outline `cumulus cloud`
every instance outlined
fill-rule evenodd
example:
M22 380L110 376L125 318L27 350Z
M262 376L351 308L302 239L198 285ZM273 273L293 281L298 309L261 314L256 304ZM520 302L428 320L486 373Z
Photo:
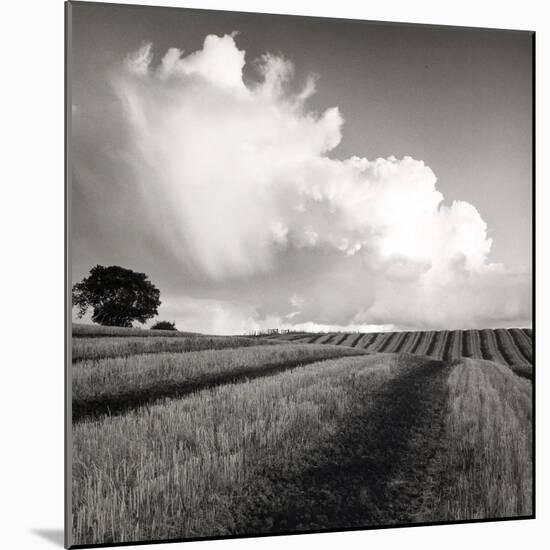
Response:
M234 35L206 37L202 50L187 54L173 47L159 57L150 43L131 54L113 74L112 81L125 126L124 145L121 155L138 192L143 223L152 230L181 270L219 289L236 280L251 281L263 288L252 305L241 285L239 321L230 314L234 326L255 328L268 320L282 324L317 326L475 326L512 323L530 318L530 273L511 273L489 261L491 246L485 223L474 205L459 200L445 205L435 174L424 162L410 157L369 159L360 155L343 161L328 156L342 140L344 118L336 106L318 114L307 109L307 100L315 91L317 79L310 77L301 91L291 87L294 71L291 61L269 54L256 61L258 76L256 82L244 81L245 52L238 49ZM294 269L303 268L299 276L287 275L286 265ZM211 313L216 318L222 318L226 309Z

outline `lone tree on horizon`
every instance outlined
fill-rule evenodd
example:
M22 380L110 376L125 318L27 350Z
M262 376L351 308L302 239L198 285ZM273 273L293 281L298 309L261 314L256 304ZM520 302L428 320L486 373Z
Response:
M72 301L73 307L78 307L78 318L82 317L90 307L93 308L92 321L107 326L131 327L134 320L143 323L158 314L157 307L161 304L160 297L160 292L149 280L145 273L140 273L118 266L105 266L97 265L90 270L90 275L72 286Z

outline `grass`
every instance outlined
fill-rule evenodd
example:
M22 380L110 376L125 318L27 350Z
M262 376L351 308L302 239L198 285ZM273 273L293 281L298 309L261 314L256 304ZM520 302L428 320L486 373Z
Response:
M516 376L508 366L480 359L451 360L455 353L471 350L488 353L502 361L525 363L531 336L523 331L486 333L482 340L480 331L363 335L338 333L309 337L336 344L287 343L272 346L280 337L270 337L270 344L188 352L177 346L200 345L203 340L213 346L233 341L263 343L262 338L210 337L150 338L116 337L74 340L84 359L73 365L73 508L73 544L95 544L163 539L351 528L432 521L528 516L532 513L532 391L530 381ZM401 352L420 350L437 354L443 361ZM138 351L145 353L108 357L100 354ZM295 342L302 342L308 335L294 334ZM374 348L393 353L371 353Z
M80 361L73 366L72 396L73 420L78 420L82 417L107 413L119 412L160 398L180 396L209 386L232 382L244 377L261 376L310 362L344 356L364 354L362 350L338 346L318 346L307 344L289 344L279 346L269 345L232 349L210 350L182 353L162 353Z
M85 337L75 338L72 343L72 358L73 362L143 354L154 354L164 352L184 352L214 349L236 348L263 345L281 345L281 341L265 339L230 336L204 336L181 336L177 338L163 336L154 338L150 337Z
M166 330L152 330L141 328L134 328L114 327L77 323L72 322L72 334L73 338L89 337L126 337L130 336L153 337L157 337L161 336L168 337L179 337L189 335L198 335L195 333Z
M238 525L242 531L264 533L307 530L355 528L411 522L422 498L432 457L439 444L442 427L441 418L445 403L445 382L450 369L440 362L423 358L381 354L370 357L371 361L383 361L388 371L385 380L364 379L347 384L348 407L335 434L328 444L314 446L302 460L289 461L280 456L263 468L262 478L252 483L245 498L248 515Z
M446 453L442 456L441 469L443 481L437 492L435 512L424 519L443 520L466 520L471 519L528 516L532 513L532 444L531 435L532 399L530 382L515 375L504 366L481 360L465 359L453 369L448 381L448 406L446 414Z
M234 517L235 499L271 456L282 456L293 462L302 460L313 447L329 443L347 414L350 397L347 387L352 382L363 384L388 378L392 373L386 362L377 358L351 357L307 366L297 371L283 373L271 378L207 390L189 398L130 412L123 416L78 424L74 428L73 446L74 458L73 478L74 528L75 544L85 544L228 534L239 518Z

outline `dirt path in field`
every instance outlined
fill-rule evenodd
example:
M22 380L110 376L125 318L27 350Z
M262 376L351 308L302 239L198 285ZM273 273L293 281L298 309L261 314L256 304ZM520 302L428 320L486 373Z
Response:
M155 387L150 387L146 389L134 390L128 393L114 396L104 396L84 401L73 400L72 407L72 414L73 424L107 415L116 415L123 414L130 410L147 405L151 406L156 402L169 398L182 398L199 391L227 384L238 383L257 378L272 376L285 371L315 363L319 363L351 355L352 354L338 351L322 359L297 360L284 363L266 364L253 368L245 368L224 373L218 373L204 380L176 383L172 385L165 383L160 383Z
M241 519L234 532L239 533L289 532L307 530L354 528L425 521L431 501L431 494L437 483L440 470L438 459L443 449L444 419L447 391L446 383L451 367L444 362L401 355L398 375L374 391L368 388L349 388L355 392L352 409L339 434L327 448L317 449L300 464L284 464L262 472L260 481L251 484L251 494L244 495Z

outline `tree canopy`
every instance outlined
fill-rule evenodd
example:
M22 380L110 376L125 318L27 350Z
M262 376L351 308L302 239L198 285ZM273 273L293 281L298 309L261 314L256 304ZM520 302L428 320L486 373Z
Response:
M131 327L134 320L143 323L158 314L158 307L161 303L160 298L160 292L151 282L146 274L137 272L118 266L106 266L97 265L90 270L90 275L72 287L72 302L74 307L78 307L78 316L82 317L89 308L93 308L92 320L102 325L110 326Z

